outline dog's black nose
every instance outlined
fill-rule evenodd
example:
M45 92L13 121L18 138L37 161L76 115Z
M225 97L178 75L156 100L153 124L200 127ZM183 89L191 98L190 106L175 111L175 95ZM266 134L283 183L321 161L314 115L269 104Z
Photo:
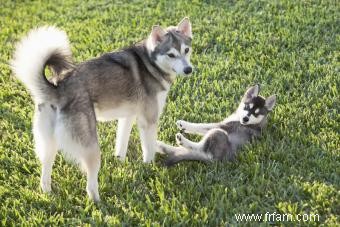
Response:
M188 66L186 67L185 67L183 71L184 71L185 74L190 74L192 71L192 67Z
M243 123L244 121L245 123L249 121L249 118L248 117L244 117L243 119Z

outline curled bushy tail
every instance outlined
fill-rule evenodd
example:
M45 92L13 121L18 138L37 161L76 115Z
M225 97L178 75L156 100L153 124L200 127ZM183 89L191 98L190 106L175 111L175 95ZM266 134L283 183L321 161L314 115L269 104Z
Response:
M71 52L68 38L65 32L55 27L50 26L48 27L41 27L33 30L17 44L13 59L11 62L12 69L18 79L21 80L30 91L36 103L37 102L42 102L45 100L53 100L57 98L56 87L47 80L44 72L46 66L50 66L53 72L57 74L71 67Z

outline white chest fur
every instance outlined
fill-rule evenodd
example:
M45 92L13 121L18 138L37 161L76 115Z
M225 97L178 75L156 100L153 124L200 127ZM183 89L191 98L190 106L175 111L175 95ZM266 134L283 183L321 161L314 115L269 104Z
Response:
M165 105L168 92L169 92L170 86L169 84L166 84L166 88L165 90L158 93L157 95L158 111L158 112L160 116L163 111L163 109Z
M161 114L165 105L167 95L168 91L163 91L157 94L158 110L159 115Z
M240 117L236 114L238 113L233 113L233 114L226 118L223 122L227 122L225 123L229 122L234 121L239 121Z

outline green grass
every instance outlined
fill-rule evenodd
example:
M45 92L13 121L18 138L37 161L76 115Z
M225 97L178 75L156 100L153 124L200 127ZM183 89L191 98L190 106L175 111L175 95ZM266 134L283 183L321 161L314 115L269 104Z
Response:
M237 224L234 213L261 213L320 214L319 222L268 222L263 224L339 225L340 203L340 141L339 137L340 33L340 4L336 1L195 1L130 1L130 3L102 1L64 1L58 4L53 3L3 0L0 4L0 107L0 225L81 225L85 224L116 225L214 225ZM189 16L192 22L194 38L192 63L197 67L191 78L178 78L171 89L166 107L159 124L159 139L174 144L174 136L177 130L174 123L178 119L200 122L220 121L235 109L243 93L248 86L260 82L264 96L276 93L278 97L277 106L271 115L267 131L262 139L244 148L235 163L219 163L208 165L197 163L185 163L169 169L162 166L162 158L157 158L154 165L143 165L138 131L134 128L130 140L128 159L124 164L113 158L116 123L99 124L99 134L102 153L102 164L99 179L102 202L96 205L87 199L85 189L86 180L76 166L68 163L59 155L54 166L51 196L43 194L39 187L40 165L33 151L32 122L33 102L26 89L13 77L7 64L13 52L15 43L33 27L49 24L56 25L68 32L76 61L82 61L131 44L147 36L152 25L159 24L165 26L177 24L183 16Z

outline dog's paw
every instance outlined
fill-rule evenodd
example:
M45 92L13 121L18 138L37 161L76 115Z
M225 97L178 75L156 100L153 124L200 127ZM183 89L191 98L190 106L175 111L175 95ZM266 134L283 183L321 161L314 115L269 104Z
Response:
M115 155L116 158L121 162L125 162L125 155L124 157L119 155Z
M178 145L182 145L183 143L183 135L181 133L177 133L176 136L176 141Z
M51 193L52 189L51 191L51 182L49 181L41 181L40 184L41 188L43 192L48 194Z
M90 199L94 201L93 202L97 203L100 202L100 198L99 193L97 188L87 188L87 193Z
M185 126L185 121L182 120L178 120L176 123L177 127L182 131L180 132L185 132L186 131Z

